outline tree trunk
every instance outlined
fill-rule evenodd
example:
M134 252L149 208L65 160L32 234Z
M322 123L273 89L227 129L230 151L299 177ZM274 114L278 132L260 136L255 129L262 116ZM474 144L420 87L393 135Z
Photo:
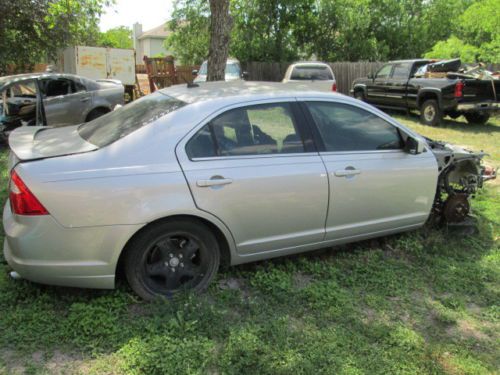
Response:
M226 61L228 57L230 34L233 22L232 18L229 13L229 0L210 0L211 17L210 32L210 43L208 61L207 81L225 81L225 71Z

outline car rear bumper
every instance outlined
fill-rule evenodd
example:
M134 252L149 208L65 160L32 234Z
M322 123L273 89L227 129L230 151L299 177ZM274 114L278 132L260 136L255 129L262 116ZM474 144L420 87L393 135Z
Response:
M459 103L457 106L457 110L461 112L493 112L500 111L500 104L499 102L489 101L482 101L484 102L468 103Z
M22 278L39 283L65 286L108 289L114 287L116 267L119 255L128 240L142 225L129 225L107 226L76 228L66 228L62 226L50 215L40 216L23 216L13 215L8 202L4 208L3 223L5 232L4 249L4 256L8 263Z

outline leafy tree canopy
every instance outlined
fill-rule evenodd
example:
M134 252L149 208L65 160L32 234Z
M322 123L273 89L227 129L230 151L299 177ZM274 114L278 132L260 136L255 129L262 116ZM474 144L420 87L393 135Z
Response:
M100 33L97 40L97 46L114 48L131 49L133 48L132 31L131 29L125 26L119 26Z
M335 61L382 60L420 57L435 46L449 50L447 43L456 43L457 38L463 41L466 55L475 54L474 49L480 46L480 57L487 61L498 61L498 38L499 6L492 10L497 0L284 0L231 0L231 14L234 21L229 54L243 61L289 61L308 58ZM176 0L174 13L169 26L173 32L166 41L166 48L172 51L181 63L198 64L207 57L208 52L210 15L207 0Z
M461 16L457 18L457 25L451 37L445 40L437 42L433 47L426 55L427 57L440 58L447 58L460 57L463 61L468 62L483 61L496 63L500 62L500 4L498 0L481 0L475 2L466 9Z
M104 7L111 4L114 0L17 0L15 1L0 1L0 73L6 73L8 65L15 65L19 68L32 65L48 58L54 58L58 50L70 45L92 45L96 43L99 34L98 23Z

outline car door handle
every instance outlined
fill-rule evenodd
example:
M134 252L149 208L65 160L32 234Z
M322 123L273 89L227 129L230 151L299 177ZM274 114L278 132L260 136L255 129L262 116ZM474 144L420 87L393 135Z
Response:
M90 100L90 97L83 97L85 98L81 98L80 101L82 102L86 102Z
M357 175L361 173L361 170L353 169L346 169L342 170L338 170L334 172L335 176L340 177L345 177Z
M230 184L234 181L233 180L228 178L210 178L212 179L204 180L198 180L197 182L197 186L200 187L205 187L218 186Z

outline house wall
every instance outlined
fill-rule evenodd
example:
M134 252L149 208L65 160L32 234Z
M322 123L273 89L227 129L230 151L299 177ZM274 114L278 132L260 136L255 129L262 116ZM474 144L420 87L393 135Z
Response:
M170 52L166 50L163 44L165 39L159 39L155 38L155 39L151 38L152 39L149 39L150 46L149 44L150 51L150 55L147 55L153 57L159 54L162 54L166 56L171 54Z

